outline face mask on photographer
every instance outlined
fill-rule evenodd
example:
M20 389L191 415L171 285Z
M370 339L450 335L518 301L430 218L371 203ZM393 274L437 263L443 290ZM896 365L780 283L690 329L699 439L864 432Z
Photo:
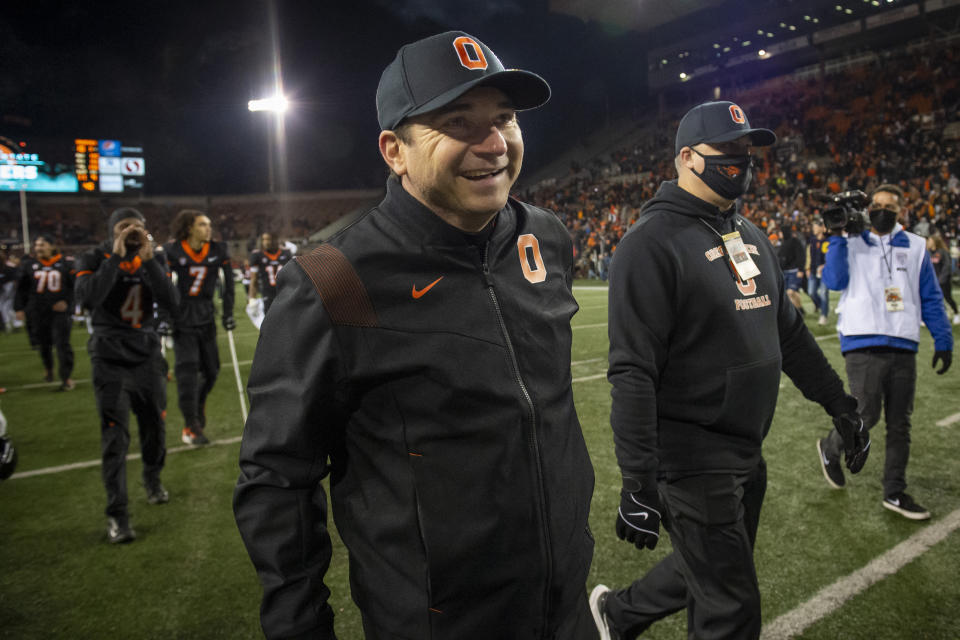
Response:
M897 221L897 212L888 208L874 208L869 211L869 216L871 225L880 235L884 235L892 231Z
M721 197L727 200L734 200L745 193L751 183L753 162L751 155L704 155L691 147L692 151L704 159L704 171L699 173L693 168L693 173L699 177L705 184Z

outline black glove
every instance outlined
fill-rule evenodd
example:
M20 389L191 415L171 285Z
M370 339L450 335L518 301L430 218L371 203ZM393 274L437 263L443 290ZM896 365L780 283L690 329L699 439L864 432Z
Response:
M647 548L654 549L658 542L662 508L657 490L656 483L652 477L644 481L628 476L624 476L619 509L616 524L616 533L619 538L632 543L639 549Z
M223 315L222 320L222 325L226 331L231 331L236 328L236 322L232 314L228 315Z
M166 337L172 336L174 332L174 328L169 322L165 321L159 321L156 328L157 333L161 336Z
M854 474L858 473L863 467L868 457L871 443L869 432L864 426L862 418L856 410L833 417L833 424L843 441L844 453L847 468Z
M941 364L940 369L936 370L937 375L941 375L949 369L952 363L952 351L936 351L933 357L932 365L935 369L939 360Z

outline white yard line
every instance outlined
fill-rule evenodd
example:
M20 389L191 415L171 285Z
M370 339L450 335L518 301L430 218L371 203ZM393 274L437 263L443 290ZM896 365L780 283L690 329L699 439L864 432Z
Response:
M48 388L58 388L62 383L58 379L57 381L51 382L32 383L23 385L6 387L7 392L12 391ZM91 379L73 379L74 383L78 384L91 382Z
M8 480L12 480L37 476L54 474L66 471L100 466L101 460L92 460L51 467L42 468L13 474ZM211 441L210 445L205 446L221 446L235 443L241 441L241 436ZM166 454L174 454L190 450L204 448L196 446L178 446L166 450ZM134 460L142 458L140 453L126 455L126 461Z
M888 551L874 559L865 566L824 588L809 600L765 626L761 635L761 640L784 640L799 636L808 627L842 607L844 603L886 577L894 574L960 527L960 508L936 522L928 525Z
M605 371L604 373L594 374L595 375L584 376L572 379L572 382L575 383L593 380L602 378L606 378L607 374Z
M94 467L101 465L101 460L90 460L69 464L26 471L13 474L9 479L11 480L59 473L72 470ZM241 441L241 435L230 438L212 441L209 446L226 445ZM575 378L571 382L577 383L606 377L606 372ZM203 447L185 446L179 446L167 449L167 454L173 454ZM595 358L576 362L571 364L584 364L601 360L605 358ZM127 461L141 458L140 454L128 454Z
M591 358L586 360L576 361L572 361L570 365L575 366L591 363L602 361L606 361L608 359L605 357L598 357L596 358Z
M960 413L957 413L946 417L936 423L937 426L945 427L960 421Z
M605 323L601 323L582 325L572 326L571 329L573 330L593 328L606 327L608 323L604 322Z
M16 386L6 387L7 391L20 391L36 389L49 388L53 389L59 387L61 383L59 380L54 382L31 383L29 384ZM74 382L79 385L91 382L91 379L74 379ZM237 362L239 366L244 366L252 364L252 360L241 360Z

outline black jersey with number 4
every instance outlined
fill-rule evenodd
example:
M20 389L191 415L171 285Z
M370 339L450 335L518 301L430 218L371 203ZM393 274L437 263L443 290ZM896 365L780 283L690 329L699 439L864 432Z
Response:
M293 258L292 253L287 249L278 249L274 254L265 250L254 251L251 255L249 260L251 272L257 273L257 287L261 295L266 298L272 298L276 296L276 278L281 268Z
M58 253L48 259L25 258L21 263L14 308L18 310L25 310L32 313L51 313L53 305L64 300L67 304L65 311L72 311L74 300L74 260Z
M176 308L177 294L162 264L162 254L143 263L139 257L124 261L100 247L84 254L78 262L76 290L78 300L83 307L90 310L93 333L88 349L92 357L127 363L142 361L159 349L159 339L155 331L154 314L154 302L162 310L171 312Z
M233 315L234 285L230 259L226 243L210 241L204 244L200 251L194 251L186 241L166 243L165 250L170 271L176 275L176 286L180 295L179 311L175 316L176 324L181 327L191 327L204 325L214 322L215 318L213 299L217 284L218 270L222 270L224 278L223 309L224 315Z

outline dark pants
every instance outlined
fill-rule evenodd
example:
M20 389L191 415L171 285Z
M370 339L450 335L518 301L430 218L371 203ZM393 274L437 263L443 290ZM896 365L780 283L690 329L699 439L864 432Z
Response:
M591 615L585 589L574 610L561 613L566 614L559 626L556 633L550 636L550 640L598 640L599 634ZM362 615L362 622L365 640L399 640L395 634L383 630L372 620L367 615ZM449 640L472 640L473 638L486 640L492 638L489 629L476 629L476 635ZM503 640L514 638L514 636L496 634L497 638ZM504 612L503 620L509 620L510 612ZM447 640L445 637L437 640Z
M263 305L264 315L266 314L273 302L275 297L273 296L269 297L263 296Z
M767 482L765 464L762 460L755 469L745 474L703 474L659 482L659 494L665 510L664 521L674 551L628 588L614 592L607 599L606 611L623 638L632 639L656 621L683 609L687 609L688 637L698 640L758 638L761 630L760 596L753 558L753 550Z
M957 304L953 298L952 291L952 281L948 278L945 283L941 283L941 287L944 299L955 315L958 313L958 308Z
M70 333L72 326L72 319L69 312L52 312L37 315L29 320L28 329L31 344L40 351L41 359L45 370L53 371L53 348L56 347L60 378L65 381L71 376L74 365L74 354L70 341Z
M166 361L158 354L139 364L127 365L92 357L93 383L101 424L102 477L107 495L106 515L120 517L127 515L126 457L130 443L129 414L131 409L137 418L143 466L143 482L148 484L158 479L165 460Z
M808 294L818 311L820 316L826 317L829 313L829 291L826 286L822 281L822 279L814 275L808 276Z
M905 475L910 449L911 416L913 409L916 379L916 353L907 351L874 353L867 351L852 351L844 354L851 394L858 399L858 409L866 428L870 429L879 422L882 409L885 413L886 427L886 457L884 466L883 487L885 497L904 492L907 486ZM834 428L826 440L825 453L832 458L839 458L842 448L842 439Z
M220 367L216 338L216 326L212 323L204 326L177 329L174 335L175 367L179 406L187 427L205 427L205 401L215 383Z

